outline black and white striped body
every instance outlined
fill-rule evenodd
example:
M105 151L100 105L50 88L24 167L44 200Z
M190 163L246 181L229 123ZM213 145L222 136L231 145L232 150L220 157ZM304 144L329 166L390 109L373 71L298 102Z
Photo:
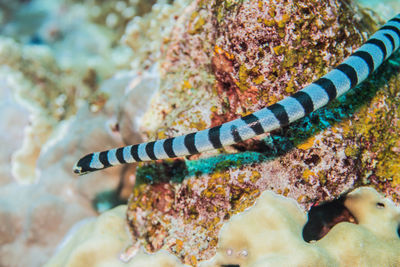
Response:
M291 96L249 115L212 128L181 136L118 148L89 154L80 159L74 167L74 172L80 174L102 169L112 166L129 163L179 157L195 154L233 144L285 126L324 106L328 103L351 89L363 81L389 57L400 45L400 14L389 21L366 42L341 64L322 77Z

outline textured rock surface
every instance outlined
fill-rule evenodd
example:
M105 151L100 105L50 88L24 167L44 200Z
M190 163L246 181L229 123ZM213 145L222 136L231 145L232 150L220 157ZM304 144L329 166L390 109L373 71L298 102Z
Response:
M212 255L217 243L217 233L224 220L252 205L261 192L268 189L297 200L305 209L317 201L330 200L342 193L363 184L372 184L397 202L400 188L397 178L397 155L398 129L397 95L399 88L398 64L399 58L398 52L369 82L325 108L286 128L234 146L180 160L140 164L136 174L142 185L135 189L128 206L128 216L133 236L151 252L164 247L179 256L186 264L193 264ZM151 108L144 117L143 128L151 139L168 137L204 129L248 113L275 102L296 91L326 72L357 48L377 26L371 18L339 1L283 3L279 1L224 1L196 1L185 9L178 20L182 23L173 33L162 57L160 89L153 99Z

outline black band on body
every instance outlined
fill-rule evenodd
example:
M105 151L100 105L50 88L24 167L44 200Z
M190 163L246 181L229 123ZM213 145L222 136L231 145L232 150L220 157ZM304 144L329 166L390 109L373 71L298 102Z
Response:
M264 133L264 131L263 127L262 127L259 119L256 115L252 114L249 114L241 118L257 135Z
M369 39L366 43L367 44L372 44L376 46L380 49L383 54L383 58L382 62L383 61L386 59L387 53L386 44L385 46L384 42L378 39L372 38L373 39Z
M116 151L116 156L117 160L121 163L126 163L126 160L124 159L123 152L124 148L122 146L120 149L119 147Z
M279 122L281 127L287 126L289 123L289 118L287 113L284 107L280 104L276 103L266 108L271 111Z
M108 155L107 157L108 151L102 151L104 152L100 152L99 155L99 161L103 164L105 168L108 167L112 166L111 165L108 159Z
M389 39L390 43L391 41L392 49L392 53L395 49L395 41L391 35L387 33L384 33L384 36Z
M395 18L392 19L387 22L394 21L400 23L400 18L395 17Z
M362 59L363 59L368 66L369 70L369 73L367 74L371 74L374 70L374 63L373 58L370 54L370 53L363 51L356 51L356 52L351 55L354 56L361 58Z
M355 69L351 66L347 64L341 64L335 68L342 72L347 76L350 81L350 88L352 88L357 85L358 81L357 73Z
M91 153L91 154L86 155L79 160L77 164L77 167L81 167L81 170L77 169L73 172L78 173L82 173L94 171L98 170L90 167L90 162L91 164L94 154L95 153Z
M215 149L223 147L220 139L220 131L221 125L218 126L214 127L209 129L208 134L208 138L210 142L213 146Z
M154 146L156 141L152 141L152 142L147 143L145 149L147 154L151 160L157 160L157 156L156 158L154 151Z
M385 25L387 26L383 26L380 30L390 30L396 33L399 39L400 39L400 31L397 27L389 25Z
M299 91L292 95L293 99L294 98L301 104L304 110L305 114L306 115L314 111L314 105L312 99L307 93L302 91Z
M139 156L138 151L138 146L139 146L137 143L136 145L132 145L131 150L131 152L130 150L132 156L136 162L140 162L142 161Z
M196 147L195 144L195 137L196 133L189 133L191 134L187 134L184 138L184 144L187 149L188 150L190 154L198 154L199 152Z
M168 156L168 157L173 158L177 157L178 156L174 153L173 148L173 142L174 138L169 138L164 141L163 146L164 150Z
M323 78L321 78L314 82L314 84L316 84L323 88L327 94L329 98L329 102L335 99L337 95L337 91L336 87L330 79L321 77Z

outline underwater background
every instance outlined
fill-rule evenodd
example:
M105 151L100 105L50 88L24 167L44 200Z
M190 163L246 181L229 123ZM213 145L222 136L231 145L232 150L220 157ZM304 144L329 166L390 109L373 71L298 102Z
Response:
M129 0L113 1L91 0L0 0L0 126L2 135L0 161L0 267L33 266L377 266L400 266L400 51L395 53L361 85L327 106L284 128L228 147L179 159L124 165L80 176L71 172L75 162L87 153L184 134L212 127L258 110L294 93L326 73L352 53L389 19L400 13L400 0L311 0Z

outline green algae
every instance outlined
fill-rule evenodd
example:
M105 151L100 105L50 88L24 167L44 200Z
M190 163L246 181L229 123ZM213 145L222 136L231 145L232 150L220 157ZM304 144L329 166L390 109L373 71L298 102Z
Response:
M206 174L211 174L215 172L227 171L229 169L233 169L265 161L271 159L261 153L250 151L245 152L232 154L222 154L202 159L194 160L188 160L184 161L180 160L165 160L162 162L155 162L141 163L138 168L136 175L137 180L136 185L164 182L180 183L185 179L196 177Z
M150 184L168 182L176 183L180 183L190 174L184 160L165 160L161 162L155 162L141 163L137 169L136 176L136 186L143 184Z

